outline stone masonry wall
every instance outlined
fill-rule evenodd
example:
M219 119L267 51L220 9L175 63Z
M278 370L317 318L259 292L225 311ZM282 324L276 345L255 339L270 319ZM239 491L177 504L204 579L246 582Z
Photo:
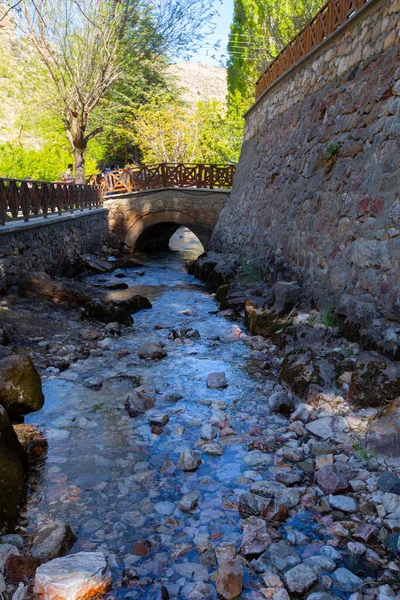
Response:
M72 273L76 268L81 254L90 253L96 253L100 251L108 233L107 210L103 209L93 209L89 212L77 213L73 215L65 214L61 216L55 215L49 216L46 220L40 217L32 219L29 223L14 222L8 224L0 229L0 291L4 290L17 282L22 273L27 272L44 271L52 275L56 275Z
M320 306L330 303L349 321L371 327L381 319L400 322L400 0L371 0L362 12L330 40L270 88L246 116L245 138L231 196L221 214L212 236L211 247L216 250L237 253L260 267L269 280L296 279L302 283L308 295ZM339 151L329 160L324 155L330 144L338 144ZM384 334L399 339L400 328L396 325Z

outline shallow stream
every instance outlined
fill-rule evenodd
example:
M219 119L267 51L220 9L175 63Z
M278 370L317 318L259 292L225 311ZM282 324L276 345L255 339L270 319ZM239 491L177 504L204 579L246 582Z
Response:
M240 520L237 509L238 494L249 489L252 481L263 478L268 474L261 468L252 469L243 462L251 428L257 426L263 429L275 419L278 428L281 417L270 417L265 410L264 381L254 371L250 347L242 340L243 326L217 313L217 305L204 286L187 273L184 260L196 257L203 249L189 232L180 230L174 237L175 251L156 255L142 255L137 258L146 265L143 269L120 269L121 279L114 274L89 277L90 282L99 284L122 281L150 299L154 308L134 314L133 332L99 342L102 348L89 358L75 363L64 372L44 379L45 407L26 420L44 430L49 444L47 457L39 484L30 497L27 509L28 530L32 530L49 517L66 519L78 538L71 552L101 550L107 555L113 576L113 588L110 597L152 599L159 598L162 584L166 587L171 598L187 598L190 584L197 581L211 582L214 591L216 566L202 565L196 546L207 536L215 548L225 542L239 547L241 538ZM202 464L196 472L183 472L178 465L179 453L185 448L195 449L200 436L200 427L212 417L229 420L235 434L219 439L224 447L224 455L213 457L202 453ZM156 409L170 418L161 435L152 434L147 415L130 419L124 407L125 396L139 383L154 387L157 395ZM162 341L169 355L161 360L141 360L136 349L146 341ZM246 570L241 598L252 599L264 597L258 591L264 584L259 576L253 576ZM178 343L167 338L170 330L188 326L199 331L201 337ZM191 513L184 513L177 507L182 495L194 490L201 492L198 507ZM225 390L212 390L205 387L208 373L224 371L229 385ZM124 577L131 567L136 570L140 580ZM166 401L171 394L182 396L177 402ZM143 540L150 542L136 546L132 554L135 543Z

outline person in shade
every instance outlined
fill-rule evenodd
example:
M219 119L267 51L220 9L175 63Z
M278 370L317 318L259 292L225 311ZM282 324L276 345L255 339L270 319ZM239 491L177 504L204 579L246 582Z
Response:
M72 169L73 171L73 166L72 164L68 164L67 170L63 173L62 177L62 181L65 183L73 183L74 179L73 178Z

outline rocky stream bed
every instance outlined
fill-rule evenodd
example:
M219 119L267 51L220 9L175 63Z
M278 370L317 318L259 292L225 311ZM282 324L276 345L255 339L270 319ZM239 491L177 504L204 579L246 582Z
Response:
M147 298L152 306L135 313L133 326L82 318L83 309L45 300L18 297L3 301L4 320L15 332L24 312L32 335L15 333L15 349L30 356L40 372L45 400L43 408L26 416L18 434L28 436L31 449L28 497L15 532L0 539L0 598L66 600L96 597L110 599L206 599L287 600L301 596L310 600L391 600L399 594L400 464L395 452L379 455L364 440L380 440L387 425L375 425L383 404L361 408L349 402L360 353L359 343L346 340L336 326L324 322L319 313L289 308L287 291L271 336L251 335L243 321L256 330L265 314L256 299L270 294L263 284L242 283L228 301L229 288L216 293L223 311L207 288L185 269L185 261L194 259L202 250L190 233L181 231L173 237L179 251L138 257L143 266L129 266L106 273L88 275L83 283L123 301L135 293ZM383 357L380 374L391 367ZM372 377L366 385L371 392L376 382Z

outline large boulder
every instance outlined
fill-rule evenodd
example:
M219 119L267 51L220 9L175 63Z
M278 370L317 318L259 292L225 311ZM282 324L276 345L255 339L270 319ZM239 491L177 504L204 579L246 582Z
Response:
M128 326L134 323L129 311L111 302L106 302L100 299L93 299L86 306L84 316L90 318L92 318L104 323L112 323L116 322Z
M287 313L299 304L301 295L301 286L296 282L285 282L281 281L275 283L273 287L275 298L275 305L274 307L277 312L283 313Z
M260 301L247 299L245 303L245 324L251 335L260 335L266 337L271 337L279 330L285 327L287 319L282 317L282 315L275 310L264 307L265 300L261 298Z
M41 409L44 403L44 399L40 377L33 364L30 358L19 354L11 354L0 359L0 403L7 411L12 416L20 416Z
M100 552L81 552L55 559L40 566L36 571L34 591L41 600L89 600L107 591L111 584L111 577L104 554Z
M104 298L104 300L107 304L110 303L115 307L123 310L130 314L134 313L142 309L148 309L152 308L152 305L148 299L140 294L134 293L128 289L125 291L116 291L108 292Z
M383 356L376 352L364 352L359 355L350 383L349 396L349 400L358 407L365 407L369 406L378 407L400 396L400 368L398 364L392 362Z
M368 449L380 454L389 455L395 457L400 457L400 397L391 402L384 410L382 414L377 419L372 422L368 428L363 441L363 445Z
M62 303L66 304L70 307L81 307L86 305L91 300L83 284L72 283L68 280L62 279L55 280L47 274L42 272L37 273L25 273L21 278L19 282L19 286L21 294L28 297L42 299L51 301L57 304Z
M315 359L314 354L311 350L300 349L291 351L286 355L282 364L280 375L281 381L288 385L293 392L297 395L304 398L307 394L311 385L324 383L321 379L314 363Z
M98 257L89 254L81 255L81 261L84 268L95 273L109 273L113 271L115 267L115 263L107 261Z
M233 279L237 272L239 264L236 257L233 255L229 255L213 252L202 253L195 261L190 261L187 265L188 271L200 279L209 283L213 290L217 290L220 286L228 283Z
M134 418L144 413L154 407L156 403L156 397L153 391L145 386L142 386L135 389L127 398L125 402L125 407L130 417Z
M4 533L11 532L15 526L18 516L20 507L25 497L25 478L28 460L26 454L18 440L4 408L0 405L0 533Z

